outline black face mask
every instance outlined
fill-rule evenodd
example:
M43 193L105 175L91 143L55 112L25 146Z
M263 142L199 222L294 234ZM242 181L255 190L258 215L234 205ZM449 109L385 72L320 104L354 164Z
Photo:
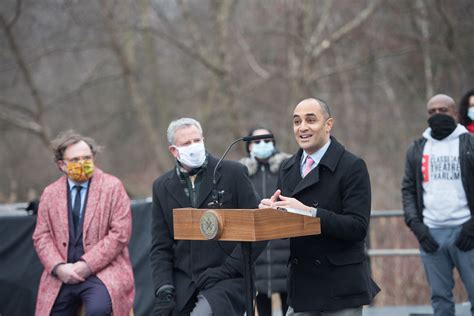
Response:
M439 113L432 116L428 119L428 124L431 129L431 136L435 139L439 140L443 139L452 133L456 129L457 125L454 119L448 115Z

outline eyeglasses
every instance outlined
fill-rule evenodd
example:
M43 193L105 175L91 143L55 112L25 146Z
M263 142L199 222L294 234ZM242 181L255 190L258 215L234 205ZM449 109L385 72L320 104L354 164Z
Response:
M76 163L81 161L90 160L94 157L90 155L86 155L88 156L76 157L69 159L64 158L63 160L67 162L72 162Z
M252 143L258 144L263 140L254 140L256 141L252 141ZM268 143L272 141L271 139L264 139L263 141L266 143Z

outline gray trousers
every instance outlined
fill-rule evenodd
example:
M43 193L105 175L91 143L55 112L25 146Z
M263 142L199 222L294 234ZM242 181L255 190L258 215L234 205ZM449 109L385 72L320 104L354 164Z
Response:
M461 230L461 226L457 227L437 228L430 228L430 232L440 247L435 253L427 253L420 249L421 257L431 291L431 301L435 316L455 316L455 306L452 293L454 286L453 270L456 266L468 294L471 305L471 314L474 315L474 249L466 252L459 250L455 245L458 237Z
M197 297L197 301L194 308L190 314L190 316L212 316L213 314L210 304L204 296L198 293Z
M290 306L287 311L286 316L362 316L362 307L344 309L340 310L332 311L311 311L301 312L295 313L292 307Z

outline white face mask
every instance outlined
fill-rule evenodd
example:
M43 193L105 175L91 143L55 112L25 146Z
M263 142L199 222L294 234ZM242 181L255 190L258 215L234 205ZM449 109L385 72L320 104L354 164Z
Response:
M474 107L469 107L467 112L467 116L472 120L470 121L474 121Z
M173 146L178 150L179 154L179 158L177 158L179 162L185 166L192 168L196 168L201 167L204 162L206 158L205 146L203 142L195 143L191 145L181 147Z
M266 159L268 158L274 153L275 149L273 143L274 142L265 142L262 140L258 143L259 144L255 143L252 145L252 149L250 153L251 157L255 157L261 159Z

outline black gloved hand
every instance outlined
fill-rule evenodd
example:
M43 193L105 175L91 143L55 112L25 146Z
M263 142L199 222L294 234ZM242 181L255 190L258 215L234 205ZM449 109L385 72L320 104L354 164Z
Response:
M433 253L437 251L439 247L439 245L436 241L432 236L432 235L428 233L428 235L424 237L424 238L420 240L420 245L425 252L429 253Z
M224 267L222 266L218 266L220 267L212 267L205 270L199 277L196 283L197 288L200 290L204 290L212 287L218 282L225 279L229 279L232 278L232 274Z
M456 246L461 250L464 251L468 251L474 248L474 232L470 231L472 230L471 225L471 220L464 224L459 236L456 242Z
M428 227L422 223L420 222L413 222L410 226L411 230L413 231L419 242L421 247L424 251L428 253L432 253L438 250L439 246L439 244L434 239L430 233Z
M176 293L174 287L167 287L155 293L156 298L154 307L153 312L153 316L171 316L176 305Z

